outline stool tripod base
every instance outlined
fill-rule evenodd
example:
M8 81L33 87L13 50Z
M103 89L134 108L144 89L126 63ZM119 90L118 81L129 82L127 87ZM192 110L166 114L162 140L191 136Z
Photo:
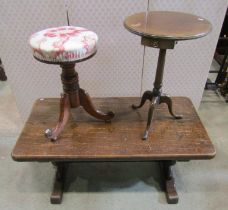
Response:
M152 91L145 91L141 99L141 101L139 105L137 106L133 104L132 107L134 109L138 109L142 107L145 103L147 100L151 101L148 113L147 125L143 135L142 140L144 140L148 139L150 127L151 127L151 123L153 118L154 111L156 106L163 103L167 104L170 115L174 117L176 119L182 119L182 116L180 115L175 115L173 112L172 100L168 95L162 94L157 95Z
M113 112L104 113L98 110L96 110L94 106L88 93L84 90L80 88L79 83L78 73L75 70L75 63L61 63L62 72L61 77L61 82L62 80L64 94L61 94L60 105L60 110L59 119L56 126L52 129L47 129L45 132L45 136L53 141L56 141L59 135L60 135L63 130L69 119L70 113L70 109L72 108L76 108L80 106L82 106L86 112L97 119L103 120L107 122L111 120L114 116Z
M59 119L55 128L50 129L46 129L45 134L46 138L47 138L53 141L56 141L66 125L69 119L71 106L70 105L70 99L69 94L65 93L63 94L61 94L60 105L60 112ZM87 113L94 117L98 119L103 120L106 122L108 122L114 117L114 113L110 111L111 112L104 113L98 110L96 110L92 103L90 96L84 90L80 88L79 91L79 99L80 105L78 106L82 106Z

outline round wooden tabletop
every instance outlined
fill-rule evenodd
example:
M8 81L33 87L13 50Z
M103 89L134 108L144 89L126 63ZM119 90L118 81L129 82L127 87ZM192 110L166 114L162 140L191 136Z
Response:
M149 12L144 12L135 14L127 17L124 22L124 25L126 29L135 34L145 37L157 39L178 40L183 40L194 39L202 37L208 34L212 29L211 23L207 20L201 17L190 14L178 12L166 11L153 11Z

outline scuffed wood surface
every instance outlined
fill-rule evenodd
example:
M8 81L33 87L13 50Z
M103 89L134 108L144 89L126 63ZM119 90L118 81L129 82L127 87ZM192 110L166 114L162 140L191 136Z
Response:
M88 115L83 109L79 108L72 111L72 118L59 138L56 142L51 142L44 137L44 129L53 127L58 119L59 105L59 99L51 99L37 100L34 105L30 116L12 152L12 158L17 161L116 161L138 161L161 160L180 160L203 159L209 159L215 157L215 150L190 100L184 97L173 97L174 113L183 115L183 119L179 120L175 120L169 115L168 110L165 104L160 105L155 111L152 127L148 140L142 142L141 137L146 125L148 106L149 101L140 110L132 110L131 105L139 103L140 98L94 98L93 101L97 108L103 111L111 111L115 112L115 116L111 123L107 123L95 119Z

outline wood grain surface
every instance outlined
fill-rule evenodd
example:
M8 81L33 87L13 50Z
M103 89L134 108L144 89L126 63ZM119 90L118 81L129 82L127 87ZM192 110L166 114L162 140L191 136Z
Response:
M153 11L151 12L145 12L134 14L129 16L125 19L124 24L125 28L134 33L138 35L147 37L160 39L179 40L183 40L194 39L202 37L208 34L212 29L211 23L207 20L201 17L190 14L178 12L166 11Z
M175 120L171 117L165 104L160 105L156 109L149 138L145 141L141 141L141 135L145 127L147 118L148 104L139 110L132 110L131 105L139 103L140 98L94 98L93 100L97 108L106 111L111 110L115 113L115 117L111 123L105 123L90 116L81 108L72 110L72 116L64 131L56 142L52 142L44 137L44 129L54 126L58 118L59 106L59 99L51 99L37 100L34 105L30 116L12 152L12 158L17 161L139 161L162 160L180 160L203 159L209 159L215 157L215 150L190 100L184 97L173 97L173 101L175 113L184 115L182 120Z

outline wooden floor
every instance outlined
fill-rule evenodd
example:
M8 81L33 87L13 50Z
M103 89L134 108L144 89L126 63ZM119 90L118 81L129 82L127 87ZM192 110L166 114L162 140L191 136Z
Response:
M140 98L116 98L92 99L97 108L103 111L111 111L115 112L115 117L110 124L95 119L88 115L83 109L79 108L72 111L72 117L66 128L60 137L56 142L51 142L44 137L44 129L53 127L58 119L59 105L59 99L51 99L37 100L33 107L32 112L24 129L20 136L12 153L13 159L17 161L97 161L114 161L174 160L209 159L215 157L215 150L194 108L190 100L184 97L174 97L173 101L175 113L183 115L183 119L179 120L175 120L171 117L165 104L161 105L156 109L149 138L145 141L140 140L146 125L148 107L148 103L142 108L136 111L131 109L131 104L135 103L139 104Z

